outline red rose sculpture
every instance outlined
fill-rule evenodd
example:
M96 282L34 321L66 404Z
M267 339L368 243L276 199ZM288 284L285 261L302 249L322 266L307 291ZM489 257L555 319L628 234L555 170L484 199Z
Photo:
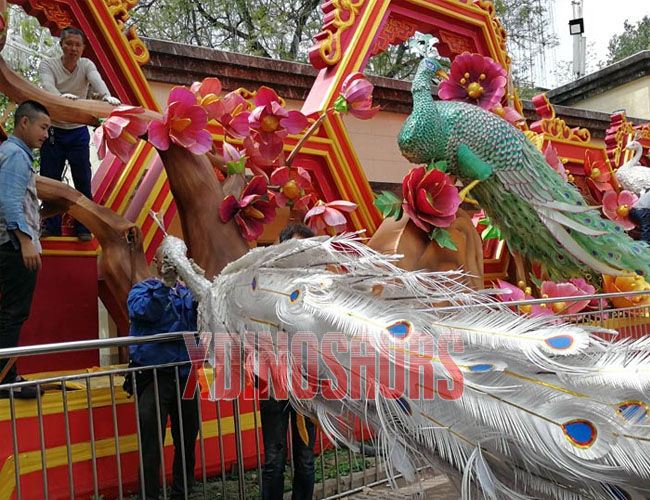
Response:
M403 209L417 226L428 233L436 227L449 227L456 217L456 213L462 201L456 188L452 185L448 176L439 170L433 169L428 172L424 167L416 167L407 174L403 181Z

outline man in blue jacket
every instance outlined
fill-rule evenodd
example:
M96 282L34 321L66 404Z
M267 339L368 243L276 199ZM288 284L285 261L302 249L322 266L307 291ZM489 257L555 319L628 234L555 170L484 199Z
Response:
M173 477L171 499L184 498L185 479L190 490L194 481L195 447L199 427L198 400L196 395L191 399L182 399L183 390L190 371L190 359L183 339L177 341L152 343L130 346L131 365L146 367L170 363L187 362L176 367L156 368L138 371L136 376L145 490L144 496L147 500L159 498L160 466L160 445L157 421L159 411L161 433L164 441L167 418L171 418L171 430L174 446ZM197 331L196 304L189 289L177 281L177 275L174 267L163 261L160 250L154 259L158 272L162 279L152 278L136 284L129 293L127 304L131 324L130 335L139 336L182 331ZM156 371L159 405L157 410L154 383L154 370Z
M49 113L43 105L34 101L25 101L15 111L14 132L0 147L0 349L17 347L21 329L30 312L38 272L41 267L39 232L40 221L38 200L36 190L36 171L33 164L34 159L32 150L40 147L47 138L50 121ZM9 383L21 380L13 364L7 369L7 360L0 360L0 374L4 375L2 382ZM24 387L14 389L14 398L33 398L37 396L35 387ZM8 397L8 391L0 391L0 397Z

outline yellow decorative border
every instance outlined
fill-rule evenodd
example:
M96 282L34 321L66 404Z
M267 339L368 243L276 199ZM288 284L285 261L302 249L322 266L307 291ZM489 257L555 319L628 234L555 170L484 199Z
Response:
M325 4L323 10L326 16L334 15L334 19L331 24L334 29L328 27L315 36L319 41L318 53L322 61L325 65L331 66L336 64L340 61L342 53L341 46L341 35L352 26L353 26L365 0L332 0L330 4Z

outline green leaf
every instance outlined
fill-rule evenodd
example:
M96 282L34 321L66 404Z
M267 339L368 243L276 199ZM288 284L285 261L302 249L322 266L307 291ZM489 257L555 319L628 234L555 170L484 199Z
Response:
M343 95L339 95L337 99L335 101L333 107L335 111L344 115L348 113L348 104L346 100Z
M402 200L393 193L389 191L382 191L381 194L377 195L374 204L382 213L384 218L394 216L398 221L401 217L402 213Z
M454 251L457 251L457 247L451 237L451 233L445 229L438 227L432 230L429 235L430 240L435 240L441 248L448 248Z
M534 285L539 289L541 289L542 283L543 282L539 279L531 272L530 274L529 272L529 278Z
M447 162L444 160L440 160L442 161L435 162L433 165L434 168L444 173L447 171Z
M495 226L493 226L489 218L486 217L479 220L479 224L487 226L482 232L481 235L482 240L485 241L492 239L503 239L499 229Z
M227 165L227 171L228 175L237 174L243 173L245 168L246 157L242 156L239 160L235 161L231 161L227 162L226 167Z

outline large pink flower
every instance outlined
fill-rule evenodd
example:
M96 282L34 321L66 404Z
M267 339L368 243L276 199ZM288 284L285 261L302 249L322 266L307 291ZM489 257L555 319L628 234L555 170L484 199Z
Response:
M196 154L202 154L211 150L212 142L211 134L205 129L207 122L207 112L200 106L196 104L196 97L191 91L183 87L175 87L170 93L168 99L168 105L164 113L162 122L152 122L149 127L149 140L157 149L167 150L172 142L187 149Z
M556 151L550 141L544 151L544 155L548 164L566 181L568 180L568 176L566 172L566 169L563 163L558 156Z
M139 140L138 138L146 133L149 121L141 116L145 111L143 108L126 105L121 105L114 108L108 117L101 126L96 129L93 138L100 160L105 157L108 149L125 163L128 162Z
M255 137L259 145L259 152L267 159L273 161L282 151L284 138L289 134L296 134L301 132L307 127L309 123L305 115L298 111L288 111L280 104L278 95L270 88L263 86L257 92L254 102L256 107L249 117L249 125L255 133Z
M342 212L351 212L356 209L357 205L355 203L343 200L338 200L325 203L320 199L315 206L306 213L304 220L314 232L318 232L328 227L332 228L337 233L344 231L347 225L347 220L345 216Z
M271 175L270 179L272 183L280 187L280 191L275 196L275 201L279 207L284 207L289 203L303 207L307 201L311 198L311 194L305 192L311 188L311 177L307 171L301 167L290 167L284 166L275 169Z
M596 293L595 287L589 284L582 278L572 278L568 281L571 283L582 291L586 295L595 295ZM606 299L598 299L594 298L589 301L588 308L593 310L594 309L598 309L605 310L607 307L607 303Z
M425 167L415 167L403 179L403 209L415 224L427 233L435 227L449 227L455 219L458 208L462 202L457 190L450 181L448 176L439 170L433 169L426 173Z
M609 191L602 197L603 213L611 220L620 223L625 230L629 230L635 227L635 224L629 219L629 211L634 205L638 201L638 197L634 194L626 190L622 190L618 195L615 191Z
M372 95L374 87L365 77L362 73L356 72L351 74L344 80L341 91L341 95L343 101L337 100L338 108L336 103L334 108L344 113L349 113L359 119L369 119L376 115L380 110L379 106L372 107Z
M451 66L449 80L442 81L439 86L438 97L443 100L451 100L468 102L476 104L485 109L490 110L499 103L505 93L505 86L507 82L507 75L505 71L500 65L490 58L477 54L463 53L455 58Z
M499 279L497 280L499 288L505 291L497 296L500 301L505 302L513 302L534 299L531 295L523 290L508 282ZM513 306L511 309L534 317L541 316L552 316L553 312L543 304L530 304L526 305L520 305L518 311Z
M541 293L543 298L572 297L577 297L587 295L587 291L578 286L574 283L570 282L565 282L557 283L550 281L543 281L541 287ZM568 300L566 301L558 301L547 304L555 314L575 314L586 308L591 300L572 301Z
M608 166L603 160L597 158L592 151L585 152L584 169L586 180L586 184L592 196L597 203L602 203L603 193L613 190L613 179Z
M245 240L252 241L258 238L263 230L263 225L272 221L275 216L275 205L269 200L264 198L267 193L267 184L266 179L262 176L255 176L245 188L242 193L239 201L232 195L227 196L220 205L220 215L223 222L227 222L234 217L238 225Z

